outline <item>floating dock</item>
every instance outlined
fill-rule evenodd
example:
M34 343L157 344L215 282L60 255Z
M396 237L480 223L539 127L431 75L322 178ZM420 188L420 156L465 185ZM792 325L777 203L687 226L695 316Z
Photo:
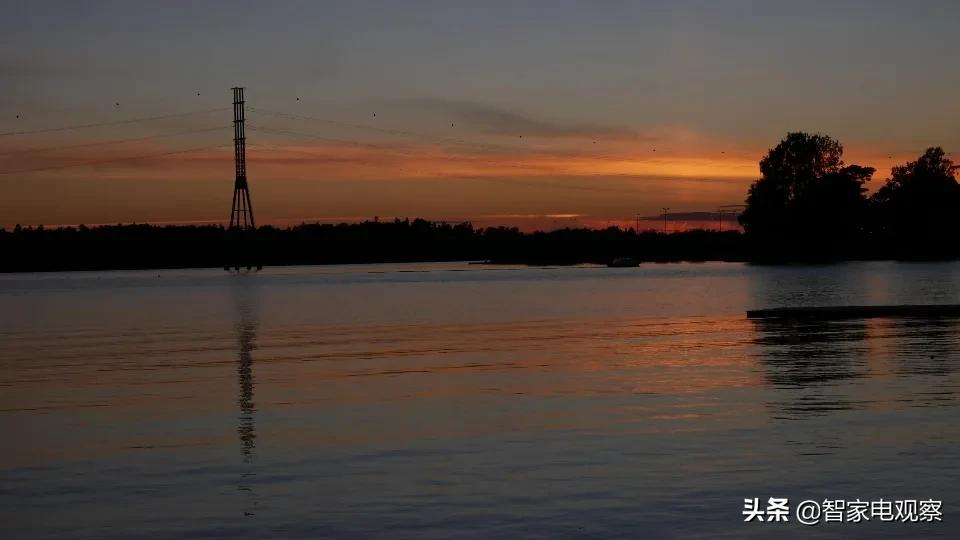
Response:
M864 306L830 306L808 307L792 307L752 310L747 311L747 319L835 319L858 318L897 317L960 317L960 304L945 304L941 305L886 305Z

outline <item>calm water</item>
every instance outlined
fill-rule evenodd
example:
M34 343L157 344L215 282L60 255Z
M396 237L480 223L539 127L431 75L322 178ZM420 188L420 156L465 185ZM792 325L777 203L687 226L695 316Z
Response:
M790 305L910 303L960 303L960 264L863 263L833 266L766 268L720 263L648 265L637 268L494 268L455 264L277 268L239 277L214 270L0 275L0 522L6 538L604 538L957 537L960 496L960 320L880 319L785 325L745 320L745 309ZM806 499L942 499L943 524L876 523L819 525L742 523L744 497Z

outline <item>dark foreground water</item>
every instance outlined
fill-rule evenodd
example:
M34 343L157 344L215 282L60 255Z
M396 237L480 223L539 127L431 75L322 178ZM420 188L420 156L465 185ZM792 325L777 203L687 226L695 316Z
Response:
M746 309L794 305L910 303L960 303L960 264L861 263L835 266L764 268L732 264L668 264L626 268L500 268L454 264L281 268L241 276L210 270L0 275L0 525L3 538L707 538L960 537L960 319L875 319L786 325L745 320ZM801 500L942 500L941 523L797 523L792 510ZM790 498L789 523L744 523L744 498Z

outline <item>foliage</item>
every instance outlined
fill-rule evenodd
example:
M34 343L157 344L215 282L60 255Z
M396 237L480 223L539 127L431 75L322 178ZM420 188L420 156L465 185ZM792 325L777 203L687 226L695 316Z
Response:
M864 229L867 208L866 187L875 170L870 167L843 164L843 145L828 136L795 132L789 134L760 161L761 178L752 184L748 191L747 206L740 219L754 251L765 256L780 257L791 255L801 258L820 257L834 257L853 248Z
M232 266L310 264L405 262L472 260L524 264L571 264L587 262L606 264L616 257L628 256L647 261L728 259L743 260L742 235L736 231L690 231L666 235L652 231L638 233L613 227L599 230L575 229L527 233L508 227L476 229L469 223L448 224L417 219L347 224L306 224L282 229L265 225L254 232L237 233L218 226L171 226L127 225L51 229L18 227L11 231L0 230L0 249L6 256L0 259L0 272Z
M903 256L935 257L949 255L957 241L958 221L960 214L960 188L955 175L957 167L946 155L942 148L933 147L928 149L916 160L892 168L890 178L871 198L874 233L878 239L892 246Z

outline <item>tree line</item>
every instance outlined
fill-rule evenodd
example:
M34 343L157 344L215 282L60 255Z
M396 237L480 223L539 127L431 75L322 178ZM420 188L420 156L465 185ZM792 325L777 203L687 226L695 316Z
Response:
M399 219L392 221L370 221L348 224L304 224L287 228L263 226L255 231L231 231L219 226L156 226L147 224L63 228L18 227L11 231L0 231L0 272L238 266L448 261L483 261L508 264L547 264L606 263L625 255L636 256L638 261L713 260L744 260L742 236L739 232L694 230L666 235L652 230L639 232L612 227L601 229L580 228L528 233L513 227L474 228L470 223L445 223L416 219Z
M749 187L746 210L738 217L746 235L747 250L752 259L785 260L880 258L909 259L954 258L960 254L957 243L960 209L960 186L956 178L957 167L940 147L930 147L915 160L893 167L883 185L869 197L867 186L876 171L873 167L843 163L843 145L829 136L796 132L789 134L760 161L761 177Z

